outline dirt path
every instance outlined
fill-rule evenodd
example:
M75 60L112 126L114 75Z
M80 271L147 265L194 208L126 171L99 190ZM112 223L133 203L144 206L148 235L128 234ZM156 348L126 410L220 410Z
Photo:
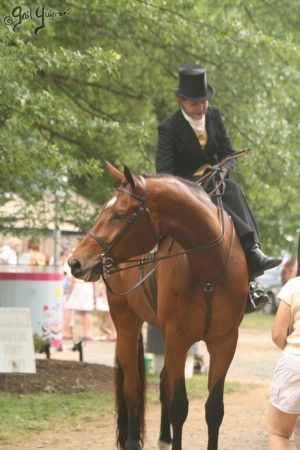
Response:
M226 395L224 400L225 404L225 415L220 432L219 450L268 450L268 444L266 430L266 416L269 400L269 393L268 388L273 370L280 353L271 342L269 333L253 331L241 330L237 351L228 375L228 379L240 380L247 383L247 387L244 392ZM115 418L111 417L92 427L72 430L68 433L63 432L59 434L41 433L35 441L28 442L7 450L33 450L37 449L52 450L115 450L114 440ZM189 416L184 426L183 437L183 450L205 450L207 445L207 430L204 415L204 400L192 400L189 406ZM146 420L147 428L147 435L144 450L157 450L160 411L158 405L148 407ZM252 387L249 390L249 383Z

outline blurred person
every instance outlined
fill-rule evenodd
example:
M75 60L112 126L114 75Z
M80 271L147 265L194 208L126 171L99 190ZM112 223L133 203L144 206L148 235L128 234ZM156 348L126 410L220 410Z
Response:
M106 292L106 288L103 279L101 278L96 285L96 307L98 324L100 332L100 336L99 339L105 341L115 341L117 336L115 327L110 314L109 309Z
M300 276L300 270L299 270L300 268L298 266L298 262L296 262L295 266L294 266L291 274L291 278L295 277L296 276Z
M22 243L20 239L14 237L10 237L6 242L4 246L0 248L0 264L5 265L17 265L18 263L18 256L20 252Z
M53 266L54 264L54 256L50 254L45 254L45 265L48 266Z
M86 340L93 340L93 316L95 293L95 282L86 282L82 280L76 278L70 275L70 284L69 291L66 297L66 303L65 307L70 310L74 310L76 313L80 315L84 333L83 338ZM64 325L68 326L67 318L65 315L65 321ZM64 326L64 331L66 332L66 330Z
M299 235L298 244L298 258L294 268L293 271L292 275L295 276L300 276L300 265L299 261L300 249L300 237Z
M46 258L45 254L41 252L41 247L39 241L33 238L32 238L28 240L27 245L27 250L26 252L21 254L19 260L20 264L24 265L28 265L32 267L37 266L45 266L46 264Z
M297 258L291 272L291 278L298 276L300 276L300 266L299 261ZM299 235L298 244L298 254L300 254L300 237Z
M74 339L73 332L75 321L75 314L74 310L69 308L68 303L68 295L70 290L70 286L71 272L69 265L67 263L68 258L71 253L65 250L60 251L60 267L62 268L64 277L63 280L63 294L64 302L63 309L64 313L63 320L63 339L67 340Z
M28 242L27 246L30 257L30 263L29 261L30 266L42 266L46 265L46 258L45 254L41 252L41 247L40 242L34 239L30 239Z
M277 311L272 329L272 338L274 343L283 351L277 363L270 388L270 403L267 420L267 425L270 448L272 450L286 450L292 448L289 441L295 426L295 438L297 445L297 449L300 450L299 434L300 396L300 276L288 279L278 294L279 306ZM298 248L298 267L299 263L300 252Z
M282 272L281 275L282 285L286 284L287 281L291 278L296 276L297 268L297 258L293 256L291 256L285 263L283 266Z

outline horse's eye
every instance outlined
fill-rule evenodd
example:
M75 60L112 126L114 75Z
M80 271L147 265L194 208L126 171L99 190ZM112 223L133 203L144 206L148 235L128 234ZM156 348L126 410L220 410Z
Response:
M118 212L115 212L113 217L114 217L115 220L123 220L124 216L124 213L120 211L116 211Z

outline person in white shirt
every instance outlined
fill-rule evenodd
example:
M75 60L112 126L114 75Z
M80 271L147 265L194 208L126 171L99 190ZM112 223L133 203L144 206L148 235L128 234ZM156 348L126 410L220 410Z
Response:
M21 246L21 240L17 238L13 237L12 237L7 240L7 241L5 245L1 248L0 249L0 264L5 265L16 265L18 262L18 253L20 252Z
M296 276L295 278L291 278L282 288L278 295L280 303L277 311L272 329L272 338L275 344L283 351L277 363L270 388L270 403L267 420L267 425L270 448L272 450L285 450L291 448L290 439L294 430L294 437L298 450L300 450L300 355L300 276ZM299 264L299 255L298 253L298 266Z

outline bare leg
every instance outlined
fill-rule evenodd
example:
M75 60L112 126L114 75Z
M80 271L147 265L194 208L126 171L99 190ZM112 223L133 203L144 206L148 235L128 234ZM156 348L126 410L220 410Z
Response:
M82 316L82 320L84 331L84 338L87 339L92 339L92 323L93 318L91 312L87 311L82 311L81 316Z
M104 336L106 337L110 336L111 330L111 322L110 315L108 311L102 311L98 310L97 313L98 324L100 332L100 336Z
M116 329L111 317L110 312L109 315L109 321L111 332L109 338L109 339L113 341L117 339L117 334Z
M300 450L300 415L298 415L298 417L294 427L294 437L297 449L298 450Z
M73 327L71 327L72 312L74 312L70 309L65 307L64 312L63 331L63 338L65 338L69 339L73 337Z
M288 414L281 411L272 405L270 405L268 413L267 422L268 435L270 447L270 450L287 450L291 449L291 446L289 440L293 432L293 430L298 414Z

